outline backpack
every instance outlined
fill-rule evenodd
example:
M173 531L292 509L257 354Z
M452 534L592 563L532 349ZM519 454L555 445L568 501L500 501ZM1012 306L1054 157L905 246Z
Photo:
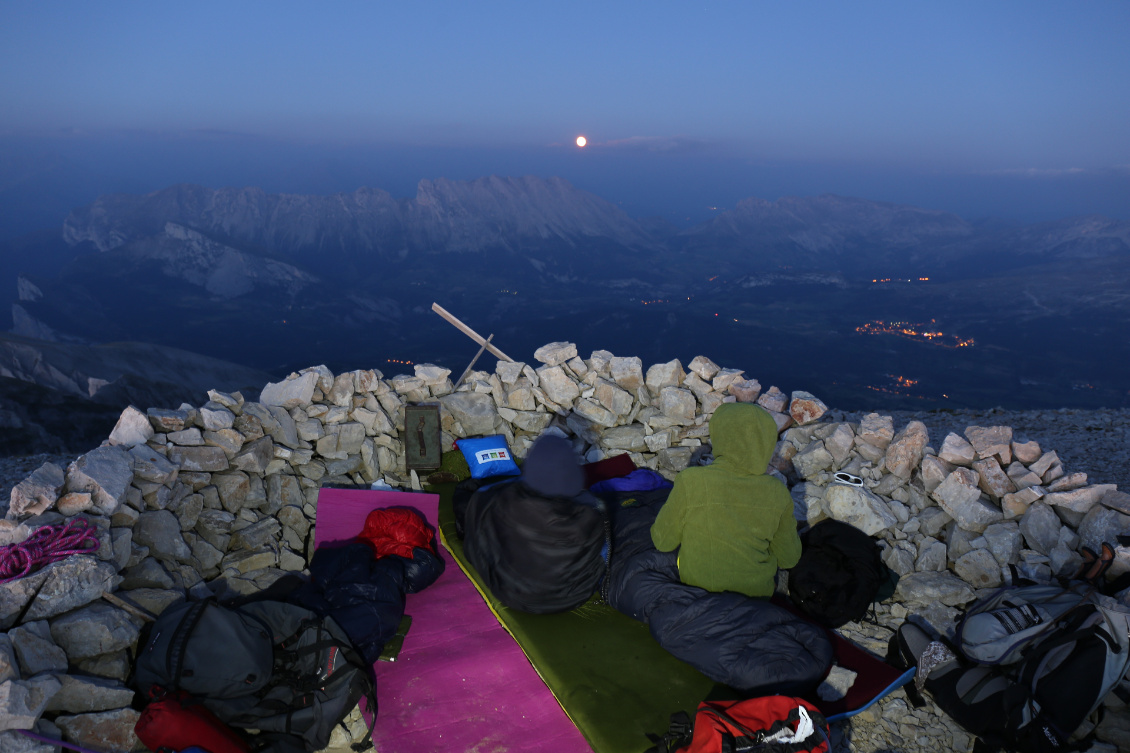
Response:
M831 518L815 524L802 538L802 554L796 566L789 571L788 586L790 598L807 616L826 627L837 628L848 622L856 621L863 617L889 578L890 572L882 562L879 546L873 538L851 525Z
M365 664L335 620L287 603L268 601L253 602L237 608L223 606L211 599L172 605L153 623L137 657L134 683L146 698L163 691L183 691L201 699L202 704L222 721L232 726L288 736L288 748L298 741L308 752L326 748L333 728L352 711L362 697L367 698L370 712L376 714L375 682L371 667Z
M250 753L250 745L233 730L221 721L198 700L183 692L170 693L160 690L142 712L135 726L135 735L151 751L166 749L174 751L183 751L193 746L199 746L212 753Z
M1019 661L1030 647L1041 640L1065 613L1085 603L1089 588L1082 583L1072 588L1065 588L1055 585L1036 585L1005 587L991 596L977 602L967 609L956 629L955 640L963 655L973 661L982 664L1009 664Z
M981 749L1003 748L1028 753L1049 753L1074 749L1070 739L1121 680L1130 666L1130 611L1108 598L1091 595L1049 622L1036 636L1006 653L1020 656L1010 664L973 664L963 655L938 665L926 676L924 686L936 704L956 722L980 738ZM921 629L907 621L896 634L899 652L905 657L920 656L929 638Z
M736 701L705 701L699 704L692 731L689 718L684 712L673 713L670 730L663 738L648 734L654 745L647 753L736 753L754 750L765 753L828 753L830 746L829 727L824 717L816 707L803 699L786 696L765 696Z

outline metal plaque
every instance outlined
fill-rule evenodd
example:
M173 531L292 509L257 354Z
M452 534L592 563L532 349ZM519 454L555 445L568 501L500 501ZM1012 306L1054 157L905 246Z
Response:
M442 450L439 405L407 405L404 409L405 420L404 439L406 470L420 470L437 469L441 467Z

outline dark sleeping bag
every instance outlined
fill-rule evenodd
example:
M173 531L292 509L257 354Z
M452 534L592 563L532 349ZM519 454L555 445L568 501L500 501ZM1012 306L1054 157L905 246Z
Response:
M521 480L510 480L476 492L467 501L464 524L464 553L494 595L505 606L524 612L543 614L567 611L585 602L595 591L605 570L605 562L601 554L606 538L605 516L599 500L586 493L571 497L551 497L537 492Z
M602 495L613 514L613 556L607 589L607 601L616 609L647 624L653 637L670 653L698 669L709 678L754 695L800 695L812 690L826 674L832 662L832 646L823 629L769 602L733 592L714 593L680 582L677 565L677 552L659 552L651 541L650 528L670 489Z
M405 594L420 591L436 580L444 570L444 561L426 548L413 548L411 559L394 555L375 559L371 546L361 541L339 546L322 546L317 549L310 564L310 580L290 594L287 600L315 612L333 617L368 663L376 662L384 646L396 633L405 610Z

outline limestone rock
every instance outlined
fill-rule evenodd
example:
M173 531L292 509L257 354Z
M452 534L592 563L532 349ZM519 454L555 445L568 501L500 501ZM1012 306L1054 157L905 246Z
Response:
M818 473L831 469L834 462L833 457L822 441L818 440L806 446L802 451L796 453L792 458L793 467L801 478L808 479L815 477Z
M641 359L637 357L612 357L609 364L610 376L617 385L630 392L638 390L640 386L645 385Z
M994 455L1005 457L1007 463L1011 456L1012 428L1007 426L999 426L987 427L971 426L966 428L964 434L971 444L979 458L987 458Z
M749 403L756 402L761 393L761 384L755 379L740 379L733 382L729 385L728 391L738 402Z
M200 446L198 447L175 447L169 451L169 460L179 466L183 470L194 472L211 472L228 470L229 464L228 456L220 446Z
M780 389L775 386L771 386L769 390L764 392L757 400L757 403L767 410L774 413L784 413L788 405L789 399Z
M131 405L123 411L109 437L110 444L131 447L144 444L152 438L155 432L147 415Z
M922 458L920 466L920 472L923 485L927 493L933 492L956 467L939 456L927 455Z
M901 578L896 588L896 598L909 604L926 606L937 603L955 607L966 604L975 598L975 592L965 581L948 572L935 572L930 571L911 573Z
M861 441L879 449L885 451L894 437L893 420L890 416L885 416L875 413L870 413L862 418L857 435Z
M1051 492L1045 495L1041 500L1047 504L1077 513L1085 514L1110 492L1116 491L1116 485L1110 484L1099 484L1062 492Z
M158 510L150 512L142 513L134 530L134 541L143 546L147 546L156 558L186 563L191 560L191 552L181 534L180 522L175 515L167 510Z
M561 406L568 408L572 406L573 401L580 395L580 390L577 385L564 371L561 366L544 366L538 369L538 374L541 388L549 399Z
M922 458L924 449L928 442L928 433L925 425L917 421L912 421L900 432L894 437L887 449L884 461L887 469L893 474L908 480Z
M712 360L704 356L699 355L692 359L687 368L692 372L705 381L711 381L720 369Z
M9 626L11 620L27 602L26 597L13 613L8 611L13 605L7 597L21 591L20 583L32 590L26 596L35 596L22 619L29 621L53 617L89 603L99 598L104 591L114 591L121 580L112 563L100 561L92 555L76 555L63 560L49 564L37 573L19 580L0 585L0 628ZM20 598L16 595L15 602L21 602Z
M188 421L188 411L181 409L174 410L155 408L149 408L146 412L147 417L154 431L165 433L179 432L185 428Z
M114 680L98 677L86 677L78 675L60 675L61 688L51 699L46 707L46 711L71 714L112 710L129 706L132 702L135 692Z
M793 391L788 409L788 413L796 424L803 426L817 421L827 412L828 408L820 399L808 392L802 391Z
M678 358L665 363L653 365L646 370L645 383L652 394L657 394L666 387L681 387L687 374Z
M64 649L57 645L51 634L49 623L45 620L25 622L11 629L7 634L10 641L10 646L18 660L18 671L13 676L17 678L21 676L29 677L43 673L66 673L68 666L68 657Z
M1099 500L1100 504L1108 508L1130 515L1130 494L1113 489L1109 489Z
M260 394L259 403L264 406L278 406L287 410L310 404L313 399L314 390L318 388L319 374L313 370L300 375L293 375L284 381L266 384Z
M201 407L199 412L201 421L206 432L216 432L232 428L235 421L235 415L230 410L219 403L210 401Z
M635 402L631 393L623 389L613 382L599 377L594 384L594 397L603 407L617 416L625 416L630 413Z
M956 466L970 467L976 457L976 451L971 443L957 434L951 432L945 438L942 446L938 453L939 458Z
M1042 453L1039 445L1036 441L1019 442L1014 438L1011 447L1013 456L1016 461L1026 465L1030 464L1038 460Z
M563 342L554 342L543 346L537 349L534 354L534 358L540 362L549 366L558 366L577 356L577 349L575 343Z
M1118 535L1124 535L1130 531L1130 515L1124 513L1114 509L1099 505L1091 508L1086 514L1078 529L1078 533L1082 546L1086 546L1096 553L1100 552L1102 543L1116 544Z
M689 425L694 423L697 403L693 394L688 390L676 387L665 387L660 394L659 406L664 416L679 425Z
M121 708L117 710L73 715L61 715L54 720L62 731L65 740L96 750L130 751L142 746L134 733L134 728L141 714L131 708Z
M0 730L9 729L32 729L52 698L61 688L61 682L52 675L43 675L26 680L12 679L0 683Z
M10 515L37 515L49 509L55 504L66 481L63 469L52 463L45 463L25 479L17 484L10 493Z
M1062 525L1058 517L1048 505L1041 501L1037 501L1031 505L1020 521L1019 526L1028 547L1044 555L1049 554L1059 540L1059 531Z
M955 571L962 579L976 588L995 588L1001 585L1001 575L1000 566L992 554L987 549L974 549L958 558L954 566Z
M95 602L85 607L55 619L51 624L51 634L56 643L64 650L72 662L127 648L136 643L139 633L139 629L130 615L123 610L102 602Z
M824 504L829 513L834 519L846 522L873 536L897 524L897 519L891 512L883 500L864 488L839 484L831 484L824 492Z
M469 392L460 392L443 396L440 400L441 407L448 412L450 416L462 426L466 436L478 436L494 434L496 423L499 419L493 400L489 395Z
M67 491L90 493L96 506L107 515L113 514L121 503L133 479L133 471L130 457L124 449L114 446L106 446L92 450L70 464L67 471Z
M720 369L711 380L713 390L719 392L728 392L730 386L736 382L741 381L744 371L735 369Z
M992 456L973 462L973 468L978 474L980 488L991 497L998 499L1017 490L1015 485L1001 468L996 458Z
M1003 519L1003 513L992 506L981 500L981 493L978 484L978 474L970 469L958 467L929 495L957 522L959 527L968 530L978 532L984 531L987 526Z

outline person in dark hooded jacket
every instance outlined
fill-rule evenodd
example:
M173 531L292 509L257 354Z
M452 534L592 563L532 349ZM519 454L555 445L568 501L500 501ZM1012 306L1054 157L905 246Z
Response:
M549 434L540 436L526 456L520 478L493 484L476 491L467 502L464 523L464 552L499 601L510 608L533 613L565 612L582 604L594 593L605 571L605 558L608 533L603 503L584 489L584 477L578 458L567 439Z
M652 541L660 552L679 549L678 564L680 581L712 591L734 591L753 597L770 597L774 593L776 570L792 568L798 562L802 549L793 512L793 502L785 485L765 472L777 442L777 427L771 416L757 404L729 403L718 406L709 425L714 462L710 466L689 467L678 474L669 496L651 528Z

